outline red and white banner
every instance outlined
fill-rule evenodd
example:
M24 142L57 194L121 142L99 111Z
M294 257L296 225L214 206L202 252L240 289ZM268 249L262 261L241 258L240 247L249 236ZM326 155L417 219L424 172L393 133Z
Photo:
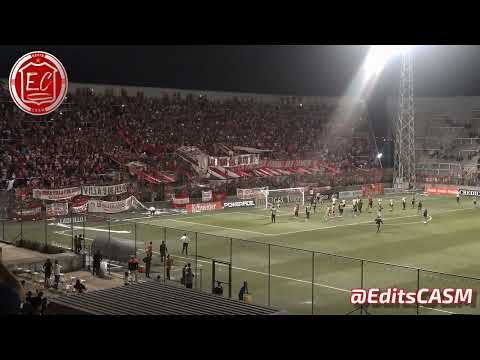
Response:
M77 213L75 214L84 213L88 211L88 202L84 203L86 204L75 206L71 206L71 209L72 213Z
M374 195L384 195L384 185L381 183L377 183L379 184L373 184L363 185L362 188L362 192L363 196Z
M222 203L219 201L216 202L204 203L191 204L187 204L186 209L188 214L189 213L198 213L207 211L211 211L221 209L223 208Z
M202 191L202 202L208 202L212 200L212 191L210 190L208 191Z
M34 218L39 217L41 216L41 212L42 208L41 207L37 207L37 208L28 209L18 210L15 212L18 217L22 219L30 219Z
M175 205L185 205L189 203L190 201L189 197L187 196L185 197L173 197L172 202Z
M91 196L100 196L117 195L125 193L128 191L128 184L124 183L125 184L120 184L108 186L99 186L95 185L87 186L82 186L82 195Z
M33 189L33 198L45 200L64 200L72 198L81 194L81 187L71 187L73 188L55 189Z
M68 203L64 203L60 202L61 203L55 203L47 204L46 207L46 212L47 216L51 217L52 216L63 216L68 215Z
M456 195L458 191L458 186L453 185L435 186L430 185L426 185L425 191L429 194L432 195Z

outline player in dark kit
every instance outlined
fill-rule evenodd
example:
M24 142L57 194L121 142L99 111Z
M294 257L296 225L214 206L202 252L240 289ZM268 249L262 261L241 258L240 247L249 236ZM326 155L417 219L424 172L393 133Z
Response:
M375 218L375 222L377 225L377 234L380 230L380 228L383 223L383 221L381 217L379 216L377 216L376 220Z
M369 195L368 200L368 205L369 211L368 209L369 214L373 208L373 199L371 195Z
M318 200L314 199L313 204L313 209L314 213L316 213L317 201Z
M360 214L362 213L363 201L362 199L359 199L358 204L358 210Z
M414 194L411 202L412 206L412 209L414 209L416 200L415 197L415 196Z
M424 224L427 224L428 220L427 221L428 217L428 212L426 208L425 209L423 213L424 220Z
M271 211L271 221L272 223L276 223L276 212L277 210L275 206L272 206Z
M296 204L294 211L295 218L296 217L298 217L299 211L299 204Z
M310 207L308 204L305 209L306 211L306 219L309 219L310 217Z
M418 213L422 214L421 213L422 209L422 202L423 201L419 200L418 207Z
M404 196L402 199L403 210L406 210L406 199Z
M460 192L458 191L456 195L456 199L458 205L459 204L460 198Z

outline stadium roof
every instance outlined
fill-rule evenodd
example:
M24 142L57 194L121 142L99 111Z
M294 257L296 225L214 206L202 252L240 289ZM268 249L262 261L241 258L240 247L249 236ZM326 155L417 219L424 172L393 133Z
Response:
M66 295L50 300L49 313L57 314L98 315L268 315L281 314L278 310L262 306L242 302L198 291L154 281L150 281L146 283L141 283L120 287L72 295Z

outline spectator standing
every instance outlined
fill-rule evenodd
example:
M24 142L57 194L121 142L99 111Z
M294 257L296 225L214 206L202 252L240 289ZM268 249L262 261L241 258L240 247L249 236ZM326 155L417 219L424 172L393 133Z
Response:
M82 292L86 291L86 289L85 285L81 283L80 279L77 279L75 284L74 286L75 290L79 293L84 293Z
M223 288L220 281L217 281L217 286L213 289L213 293L219 295L223 295Z
M165 243L165 241L162 241L161 245L160 246L160 250L161 262L163 263L165 259L166 253L168 251L167 247Z
M173 265L173 258L168 254L166 258L166 271L167 279L170 280L170 275L171 269Z
M133 254L130 258L130 259L128 262L128 269L131 274L134 278L135 280L133 281L138 282L138 261L134 255Z
M100 271L101 262L103 258L100 251L98 250L97 250L94 255L93 260L93 274L95 277L95 274L99 275Z
M187 264L186 266L185 264L182 270L181 284L183 284L184 286L185 282L185 277L187 268Z
M244 302L245 294L248 294L248 285L246 281L244 281L244 283L239 292L239 300Z
M51 262L50 259L47 259L43 266L44 272L44 279L45 277L44 284L45 288L48 288L50 285L50 278L52 274L52 267L53 267Z
M143 259L143 261L145 264L145 272L146 278L150 278L150 274L151 266L152 257L148 255Z
M182 243L182 256L185 253L188 257L188 246L190 242L190 240L186 233L180 238L180 239Z
M147 256L152 257L153 255L153 245L151 241L147 247L146 247L145 251Z
M75 235L74 238L74 253L77 254L78 254L78 244L79 240L77 235Z
M58 285L60 280L61 266L56 259L53 267L54 281L54 288L57 289L58 289Z
M81 254L82 249L84 244L84 239L82 234L80 234L78 238L78 246L77 253L80 254Z
M192 289L193 285L193 281L194 275L190 266L188 267L187 268L185 274L185 284L186 288L191 289Z

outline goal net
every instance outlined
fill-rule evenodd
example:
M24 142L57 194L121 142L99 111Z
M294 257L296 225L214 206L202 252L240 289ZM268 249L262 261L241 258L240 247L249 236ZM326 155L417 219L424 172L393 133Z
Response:
M292 204L299 204L304 205L305 201L305 193L304 188L290 188L286 189L267 189L262 191L262 197L257 198L257 206L262 207L269 208L274 204L281 207L283 205L288 206Z

